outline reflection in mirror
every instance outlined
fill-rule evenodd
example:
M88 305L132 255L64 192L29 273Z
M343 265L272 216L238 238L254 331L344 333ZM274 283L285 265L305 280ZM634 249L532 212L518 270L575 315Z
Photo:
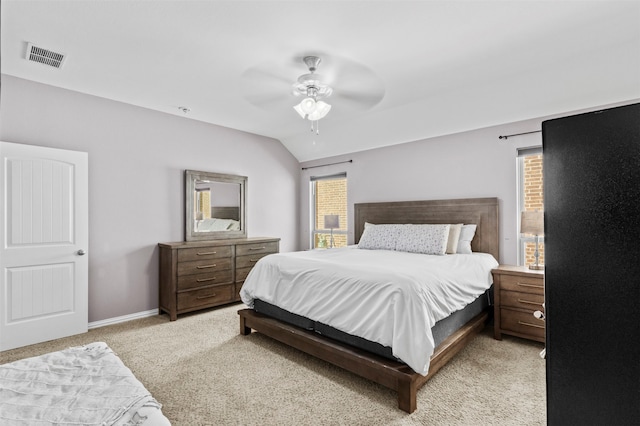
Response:
M187 170L185 174L186 190L186 241L231 238L239 238L246 237L246 227L245 206L247 177L241 176L194 171Z

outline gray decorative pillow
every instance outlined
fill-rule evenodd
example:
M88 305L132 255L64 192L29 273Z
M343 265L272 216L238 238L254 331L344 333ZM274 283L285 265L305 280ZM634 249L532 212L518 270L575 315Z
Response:
M358 243L358 248L364 249L381 250L396 250L396 243L400 237L401 225L389 224L376 225L368 223L365 223L364 231Z
M450 229L450 225L419 224L421 225L402 225L402 233L396 244L396 250L399 251L437 255L444 255L446 251L448 238Z
M461 229L458 245L456 252L459 254L472 254L471 243L475 234L477 226L476 224L469 224L467 225L463 225Z

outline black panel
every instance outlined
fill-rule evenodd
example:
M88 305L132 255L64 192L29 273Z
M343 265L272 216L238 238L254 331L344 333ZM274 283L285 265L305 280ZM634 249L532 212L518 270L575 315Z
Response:
M550 425L585 424L640 424L640 104L627 106L543 122L544 187L545 199L545 288L547 369L547 420Z
M263 301L259 299L254 299L254 309L255 311L287 323L307 330L314 330L315 322L305 317L292 313L272 304Z

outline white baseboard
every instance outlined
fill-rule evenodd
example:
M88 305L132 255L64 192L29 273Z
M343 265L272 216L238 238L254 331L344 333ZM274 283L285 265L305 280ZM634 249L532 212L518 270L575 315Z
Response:
M159 311L157 308L150 310L126 315L88 323L88 329L91 329L124 322L136 319L158 315Z

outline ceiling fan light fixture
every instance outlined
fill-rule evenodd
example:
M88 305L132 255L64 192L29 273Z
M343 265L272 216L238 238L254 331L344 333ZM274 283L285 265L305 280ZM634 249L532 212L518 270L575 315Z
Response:
M325 117L331 109L331 105L326 103L322 101L318 101L317 103L316 101L316 106L315 110L311 113L309 114L307 118L312 121L316 121L321 119Z
M299 77L297 81L293 86L293 94L296 96L304 96L304 99L292 108L303 118L311 121L311 130L319 135L318 121L326 116L331 109L331 105L320 100L331 95L333 91L331 87L321 81L323 78L315 73L317 67L320 62L320 58L313 56L308 56L303 59L310 72Z
M317 103L316 103L315 99L311 98L312 97L307 97L300 102L300 107L305 113L306 114L311 114L315 112Z
M305 119L307 115L302 109L299 103L292 108L301 116L301 118Z

